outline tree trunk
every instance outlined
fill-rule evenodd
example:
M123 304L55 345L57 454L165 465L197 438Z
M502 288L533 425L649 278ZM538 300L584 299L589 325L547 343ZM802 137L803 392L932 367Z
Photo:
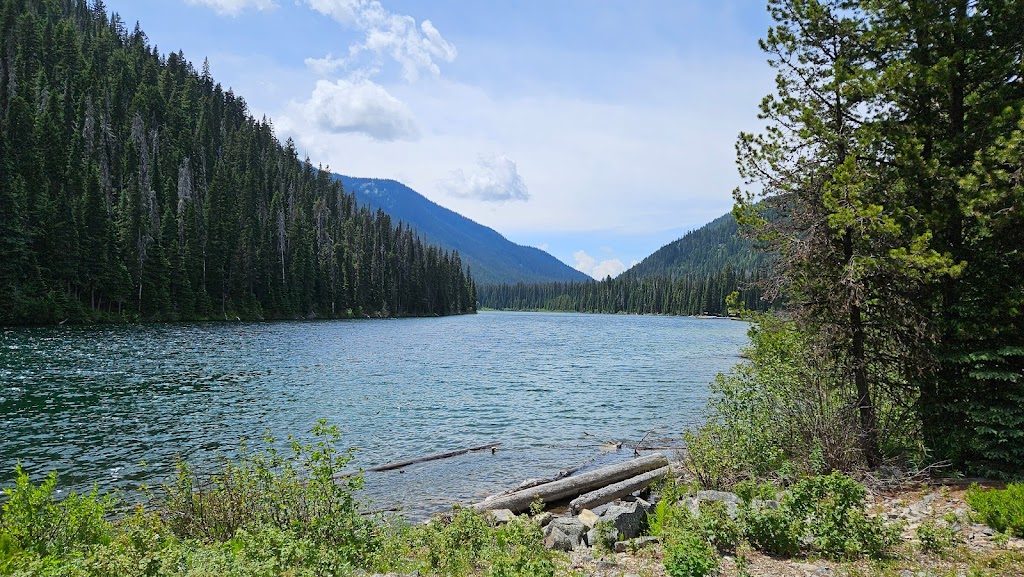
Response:
M657 453L607 467L509 494L492 498L476 504L474 508L478 511L501 509L509 509L516 513L527 511L535 500L541 499L546 505L571 499L588 492L667 466L668 462L663 454Z

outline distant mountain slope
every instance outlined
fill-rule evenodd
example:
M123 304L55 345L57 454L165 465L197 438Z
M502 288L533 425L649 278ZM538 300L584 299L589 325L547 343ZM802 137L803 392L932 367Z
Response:
M765 267L768 261L764 253L754 249L752 242L739 236L737 223L732 214L726 214L695 230L686 233L683 237L664 246L624 273L637 278L702 276L719 272L728 265L740 272L751 272Z
M542 250L513 243L497 232L433 202L402 183L393 180L349 177L342 175L334 175L348 193L354 194L360 204L381 209L395 219L403 221L415 228L429 243L438 244L449 250L457 250L468 265L477 284L512 283L520 282L531 283L558 281L589 280L588 276L570 267Z

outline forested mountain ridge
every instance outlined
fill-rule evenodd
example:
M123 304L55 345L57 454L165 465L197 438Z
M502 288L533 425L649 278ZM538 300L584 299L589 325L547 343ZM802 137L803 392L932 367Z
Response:
M374 209L380 209L417 230L427 241L459 252L464 262L471 267L475 281L479 284L562 281L582 281L588 278L585 274L572 268L540 249L515 244L493 230L431 201L409 187L395 180L363 178L335 175L348 192L353 193L359 203Z
M662 247L629 269L625 274L641 278L658 277L669 277L676 278L692 275L703 276L721 271L729 266L736 270L748 273L764 269L768 260L764 252L755 250L752 242L739 234L739 227L732 213L722 216L701 227L687 233L682 237Z
M325 170L298 159L293 143L280 144L268 119L254 120L242 99L213 80L206 65L198 72L181 52L162 55L137 26L130 33L116 14L108 16L101 1L3 0L0 15L0 277L0 324L91 320L338 317L354 315L438 315L473 311L476 289L458 254L426 245L413 231L380 212L360 207Z
M482 307L511 310L546 310L601 313L696 315L729 315L728 296L736 292L737 304L751 310L767 310L768 304L761 299L762 292L758 287L768 265L768 257L762 252L755 250L751 241L739 235L738 225L732 214L726 214L664 246L616 278L586 282L486 285L479 288L480 303Z

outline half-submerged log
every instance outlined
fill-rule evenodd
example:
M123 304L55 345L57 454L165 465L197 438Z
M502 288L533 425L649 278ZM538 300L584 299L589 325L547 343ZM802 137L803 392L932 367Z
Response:
M569 508L574 515L585 509L591 509L646 488L655 480L670 473L670 467L665 466L584 494L572 500Z
M588 492L668 466L667 458L663 454L657 453L563 479L505 495L494 497L473 506L478 511L498 509L509 509L516 513L527 511L533 501L539 499L548 504L566 501Z
M492 449L492 450L503 444L500 442L438 454L390 463L383 465L364 469L364 472L380 472L399 469L415 464L454 457L468 453Z

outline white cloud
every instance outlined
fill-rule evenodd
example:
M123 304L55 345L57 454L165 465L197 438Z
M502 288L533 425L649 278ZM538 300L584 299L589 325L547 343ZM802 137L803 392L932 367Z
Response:
M505 155L494 155L489 157L480 155L477 160L475 170L467 175L461 168L453 171L438 184L451 195L460 198L473 199L491 202L528 201L530 197L526 184L518 172L516 163Z
M267 10L276 7L274 0L185 0L189 5L205 5L210 7L215 10L218 14L235 16L239 14L244 10L251 7L260 10Z
M423 70L437 76L441 73L436 61L453 62L457 55L457 49L445 39L429 20L424 20L418 27L413 17L387 11L378 0L306 0L308 5L314 10L330 17L347 27L353 27L366 33L364 40L349 47L349 61L355 61L362 53L370 52L378 58L389 57L401 66L403 76L407 82L415 82Z
M332 54L328 53L324 58L314 58L310 57L305 59L305 63L307 67L319 76L323 77L328 76L333 72L338 69L344 68L347 64L347 59L339 57L335 59Z
M593 257L584 251L580 250L574 253L575 264L574 268L596 279L600 280L609 276L615 277L625 271L627 267L618 259L607 259L599 262Z
M318 81L309 101L300 105L299 113L313 119L317 126L323 131L336 134L361 133L379 141L416 140L420 134L414 118L407 106L389 93L381 86L367 79L358 80Z

